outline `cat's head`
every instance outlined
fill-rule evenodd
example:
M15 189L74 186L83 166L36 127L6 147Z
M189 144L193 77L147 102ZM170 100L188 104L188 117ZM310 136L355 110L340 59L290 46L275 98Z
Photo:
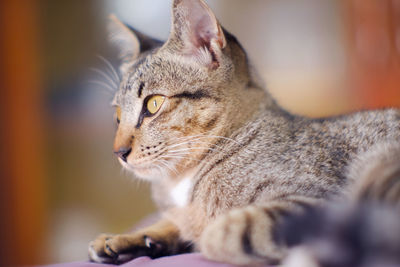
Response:
M173 5L172 28L170 36L165 43L153 40L133 30L119 21L116 17L111 17L111 37L118 46L122 62L120 69L122 79L119 89L114 98L113 104L116 108L118 127L114 144L114 150L123 166L133 171L137 177L148 179L155 179L167 176L172 177L183 173L198 165L207 153L218 149L216 142L229 135L249 119L258 110L265 94L258 88L248 88L253 81L250 77L246 54L236 39L223 29L210 9L203 0L174 0Z

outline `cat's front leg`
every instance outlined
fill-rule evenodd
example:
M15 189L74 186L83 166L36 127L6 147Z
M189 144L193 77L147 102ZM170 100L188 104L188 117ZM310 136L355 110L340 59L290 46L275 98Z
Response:
M301 197L296 198L274 201L264 204L256 204L232 210L227 213L217 217L213 223L206 227L200 238L200 250L204 256L212 260L239 265L276 264L280 262L286 254L286 247L278 243L274 232L275 228L281 220L282 216L297 211L301 211L305 206L314 205L317 200Z
M89 257L91 261L102 263L107 263L120 264L141 256L148 256L152 258L156 258L164 256L190 252L191 248L187 242L183 242L180 238L178 227L166 220L162 220L157 223L141 230L133 233L117 235L112 235L102 234L89 244Z

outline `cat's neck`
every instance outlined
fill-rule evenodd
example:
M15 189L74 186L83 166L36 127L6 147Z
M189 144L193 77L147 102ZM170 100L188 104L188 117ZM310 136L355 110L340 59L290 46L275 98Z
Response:
M222 135L228 137L250 121L254 120L259 114L263 112L267 109L272 110L280 110L284 111L275 101L272 97L267 90L256 84L248 83L247 85L243 85L244 88L239 89L232 93L231 97L229 99L230 103L226 104L227 109L224 116L226 116L225 120L228 125L223 125L223 131L218 135Z

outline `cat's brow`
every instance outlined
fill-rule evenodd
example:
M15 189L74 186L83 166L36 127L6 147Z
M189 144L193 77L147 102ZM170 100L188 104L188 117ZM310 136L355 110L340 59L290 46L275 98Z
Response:
M213 98L211 95L204 90L200 90L193 92L193 93L185 91L181 93L174 95L171 97L178 98L186 98L194 100L196 100L204 98Z

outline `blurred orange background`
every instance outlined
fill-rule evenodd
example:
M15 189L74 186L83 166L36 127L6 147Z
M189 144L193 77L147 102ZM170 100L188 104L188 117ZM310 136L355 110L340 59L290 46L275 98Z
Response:
M159 0L32 0L26 1L2 0L0 4L0 76L0 116L1 120L0 143L0 265L21 264L39 264L86 259L87 243L100 232L123 232L154 209L149 196L148 185L132 178L121 170L111 151L114 131L113 112L109 105L112 96L86 85L89 67L107 68L95 55L110 55L105 30L107 15L112 12L139 30L164 40L168 37L171 1ZM295 113L316 117L339 114L355 110L388 106L400 106L400 0L254 0L250 1L230 0L209 0L208 2L225 28L236 35L246 49L270 90L282 106ZM116 59L108 56L113 63Z

